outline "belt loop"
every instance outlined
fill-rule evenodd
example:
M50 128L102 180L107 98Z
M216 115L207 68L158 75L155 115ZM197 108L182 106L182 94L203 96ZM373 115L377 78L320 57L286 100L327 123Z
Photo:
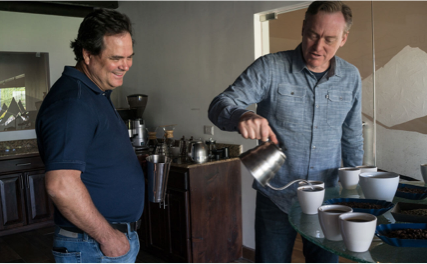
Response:
M125 223L127 224L127 228L128 232L126 233L130 234L131 232L131 224L129 223Z
M83 241L88 242L90 237L89 236L86 232L83 232L82 237L83 237Z

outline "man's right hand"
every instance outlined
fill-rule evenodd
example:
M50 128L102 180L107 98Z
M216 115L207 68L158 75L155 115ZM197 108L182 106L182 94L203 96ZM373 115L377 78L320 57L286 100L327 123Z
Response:
M114 233L112 237L103 243L101 244L100 242L100 248L104 255L108 257L119 257L125 255L130 249L130 245L128 240L125 234L119 231L120 230L113 229Z
M252 112L247 112L241 116L239 121L238 128L241 134L244 138L257 139L264 141L268 141L268 139L276 144L280 144L279 143L276 136L269 125L268 120Z

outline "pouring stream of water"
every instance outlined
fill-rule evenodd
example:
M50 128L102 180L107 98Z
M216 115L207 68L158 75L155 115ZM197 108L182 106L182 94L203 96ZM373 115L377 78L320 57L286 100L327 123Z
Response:
M314 189L313 185L309 182L305 180L300 179L296 179L298 180L295 180L280 188L278 188L271 186L269 182L266 183L267 186L275 190L276 190L280 191L285 189L292 185L293 184L297 182L305 182L313 191Z

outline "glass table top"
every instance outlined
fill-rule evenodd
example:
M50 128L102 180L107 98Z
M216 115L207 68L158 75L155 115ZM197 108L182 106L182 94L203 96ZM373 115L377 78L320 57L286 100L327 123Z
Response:
M300 205L296 199L289 213L289 220L294 229L305 238L321 247L347 259L358 262L384 262L399 263L403 262L408 263L412 262L425 263L427 260L426 254L427 248L399 247L395 247L387 244L375 236L371 245L367 252L359 253L348 251L345 246L343 241L330 241L325 238L321 229L317 214L313 215L302 214ZM362 190L359 185L355 190L348 190L338 187L326 188L324 201L335 198L364 198ZM384 214L377 217L377 224L388 224L396 222L393 217L390 210ZM401 202L414 203L420 203L427 204L427 199L419 200L411 200L395 197L393 203ZM409 184L413 185L424 186L424 182L420 181L401 181L401 183Z

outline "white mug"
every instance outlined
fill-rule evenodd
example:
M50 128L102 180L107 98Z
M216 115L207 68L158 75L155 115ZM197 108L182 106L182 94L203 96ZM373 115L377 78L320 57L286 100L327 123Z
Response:
M345 246L349 251L358 252L364 252L368 250L370 246L374 236L376 228L377 219L374 215L366 213L354 213L346 213L339 215L339 220L341 232Z
M355 168L359 168L361 170L360 173L371 172L377 172L377 167L372 165L361 165L363 166L358 166Z
M301 207L303 213L308 214L316 214L318 213L317 209L322 205L324 198L325 193L325 189L321 187L314 187L313 186L314 190L309 186L303 186L297 188L297 194L299 203Z
M421 164L420 166L422 177L425 183L427 183L427 164Z
M323 205L318 208L318 216L321 228L326 239L333 241L339 241L343 239L341 233L339 222L339 215L344 213L348 213L353 212L353 209L350 207L342 205Z
M356 189L359 182L359 174L361 173L361 169L360 168L352 167L346 167L342 168L339 168L338 171L339 180L343 188L346 189L351 190Z

